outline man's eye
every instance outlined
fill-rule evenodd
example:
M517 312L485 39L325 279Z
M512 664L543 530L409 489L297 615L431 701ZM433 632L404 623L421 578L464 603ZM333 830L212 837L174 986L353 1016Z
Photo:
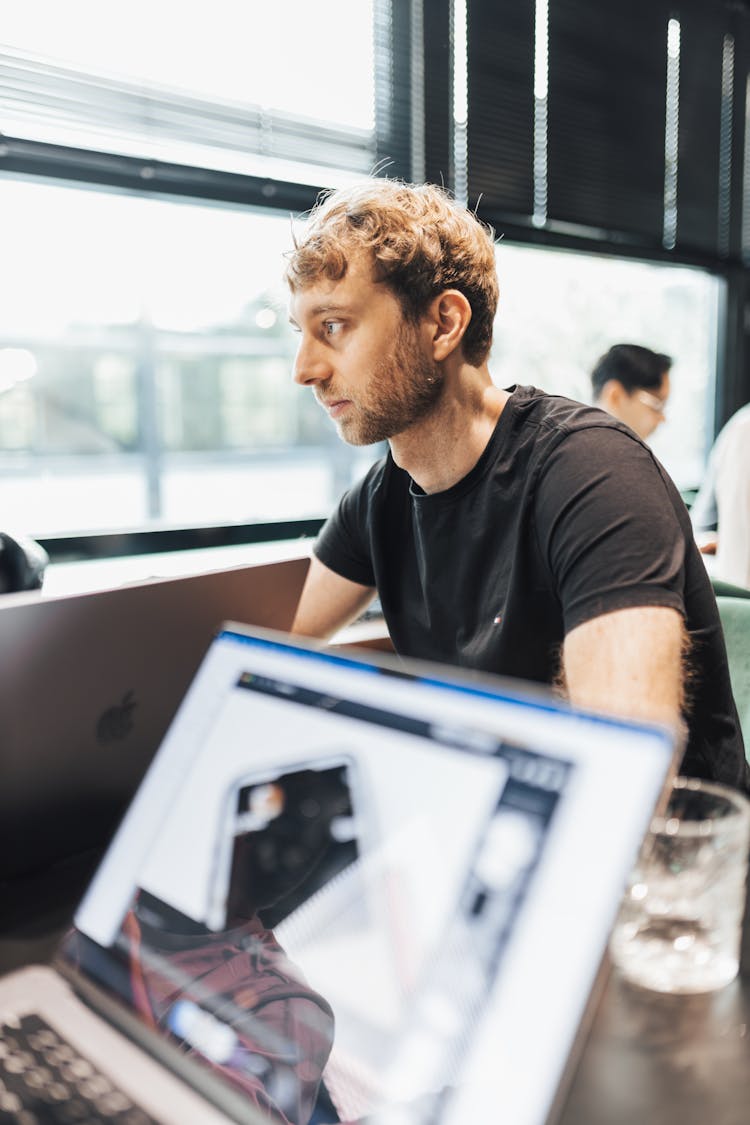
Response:
M342 327L341 322L335 321L326 321L324 324L324 334L329 337L337 335Z

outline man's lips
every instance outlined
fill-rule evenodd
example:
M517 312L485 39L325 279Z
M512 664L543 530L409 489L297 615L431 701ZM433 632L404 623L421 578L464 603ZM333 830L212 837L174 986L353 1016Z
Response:
M350 405L350 400L343 398L326 400L319 399L320 404L326 409L331 417L335 418Z

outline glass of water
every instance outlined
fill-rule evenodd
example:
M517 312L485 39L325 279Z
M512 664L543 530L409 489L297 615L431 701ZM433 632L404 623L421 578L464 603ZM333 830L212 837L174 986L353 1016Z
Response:
M665 814L654 819L629 883L610 944L613 961L628 980L643 987L666 993L696 993L714 990L728 984L738 973L750 840L750 801L729 787L693 778L677 777Z

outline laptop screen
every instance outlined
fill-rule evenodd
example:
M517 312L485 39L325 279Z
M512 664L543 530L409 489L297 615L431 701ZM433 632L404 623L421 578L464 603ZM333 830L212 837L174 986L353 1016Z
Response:
M496 1119L539 1125L549 1112L587 1004L629 869L674 760L674 745L666 732L577 713L546 696L485 679L454 679L446 668L362 661L227 627L214 642L76 916L76 931L67 944L67 956L159 1032L245 1095L248 1108L282 1122L407 1121L417 1123Z

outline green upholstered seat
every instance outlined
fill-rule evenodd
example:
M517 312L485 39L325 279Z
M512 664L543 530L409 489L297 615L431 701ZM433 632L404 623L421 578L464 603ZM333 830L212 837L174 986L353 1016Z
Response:
M719 595L717 601L728 653L732 689L737 707L745 744L746 756L750 762L750 600L745 597L735 597Z

